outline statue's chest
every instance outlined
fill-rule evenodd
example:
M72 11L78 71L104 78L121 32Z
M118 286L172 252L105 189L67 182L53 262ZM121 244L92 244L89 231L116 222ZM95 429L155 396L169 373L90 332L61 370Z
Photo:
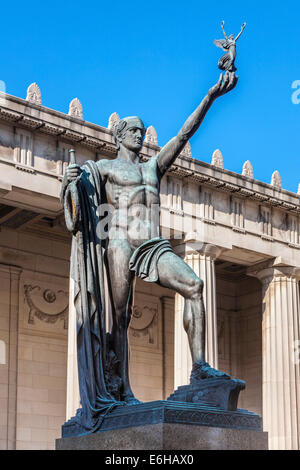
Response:
M120 165L113 169L108 178L109 183L112 187L127 188L141 186L156 186L158 182L157 180L156 169L155 165L143 164L139 164L135 165Z

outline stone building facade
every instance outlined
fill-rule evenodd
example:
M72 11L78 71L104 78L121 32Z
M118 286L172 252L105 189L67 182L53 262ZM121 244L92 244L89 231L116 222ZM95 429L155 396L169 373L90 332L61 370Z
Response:
M250 162L244 163L242 175L223 169L223 159L220 150L214 152L211 164L192 159L189 143L164 178L161 187L161 225L163 235L170 238L175 251L186 260L205 282L204 292L207 317L207 358L212 365L246 381L246 390L241 393L239 407L262 414L271 449L300 449L299 317L300 240L299 235L300 195L282 189L279 172L274 172L270 185L255 180ZM88 159L115 158L116 151L111 129L119 116L113 113L106 128L84 121L81 103L77 98L71 101L68 115L42 106L40 90L36 84L31 84L25 100L4 94L0 96L0 399L0 449L53 449L63 421L74 413L78 401L72 319L72 307L69 314L69 269L70 237L65 228L62 208L59 201L61 181L69 161L68 150L75 148L79 165ZM182 324L183 299L172 291L138 281L135 288L134 311L129 333L131 349L131 381L136 396L144 401L166 398L178 385L187 383L191 366L190 354ZM141 156L145 161L159 150L155 129L151 125L148 129Z

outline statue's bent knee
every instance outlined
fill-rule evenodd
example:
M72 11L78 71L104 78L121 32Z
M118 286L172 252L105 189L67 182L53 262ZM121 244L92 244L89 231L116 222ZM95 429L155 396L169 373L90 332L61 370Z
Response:
M198 278L195 277L191 286L189 287L188 292L187 298L191 299L198 299L202 297L203 288L204 284L202 280L201 279L197 277Z

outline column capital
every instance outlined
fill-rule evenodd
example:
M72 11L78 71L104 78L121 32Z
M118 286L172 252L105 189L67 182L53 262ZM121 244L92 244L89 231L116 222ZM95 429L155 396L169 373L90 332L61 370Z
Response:
M225 249L219 246L201 241L198 237L196 233L190 233L185 236L183 240L180 244L176 246L175 251L177 255L184 257L190 254L196 254L208 257L214 260L218 258Z
M261 262L249 267L246 271L247 275L255 277L259 279L263 283L269 283L276 279L283 278L291 278L295 279L300 280L300 267L294 266L290 264L285 260L280 257L276 257L278 258L269 259L265 261Z
M0 263L0 275L7 277L9 277L14 280L14 279L19 280L20 276L22 272L22 268L14 265L12 265Z

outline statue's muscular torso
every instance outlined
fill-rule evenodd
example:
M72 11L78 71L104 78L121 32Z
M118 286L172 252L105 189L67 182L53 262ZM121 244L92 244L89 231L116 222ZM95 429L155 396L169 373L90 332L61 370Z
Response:
M145 241L160 235L159 218L159 206L160 200L159 195L160 177L156 157L152 157L146 163L133 163L118 158L114 160L101 160L97 163L103 184L105 185L105 189L107 201L114 209L109 231L109 240L115 239L127 240L133 250Z

